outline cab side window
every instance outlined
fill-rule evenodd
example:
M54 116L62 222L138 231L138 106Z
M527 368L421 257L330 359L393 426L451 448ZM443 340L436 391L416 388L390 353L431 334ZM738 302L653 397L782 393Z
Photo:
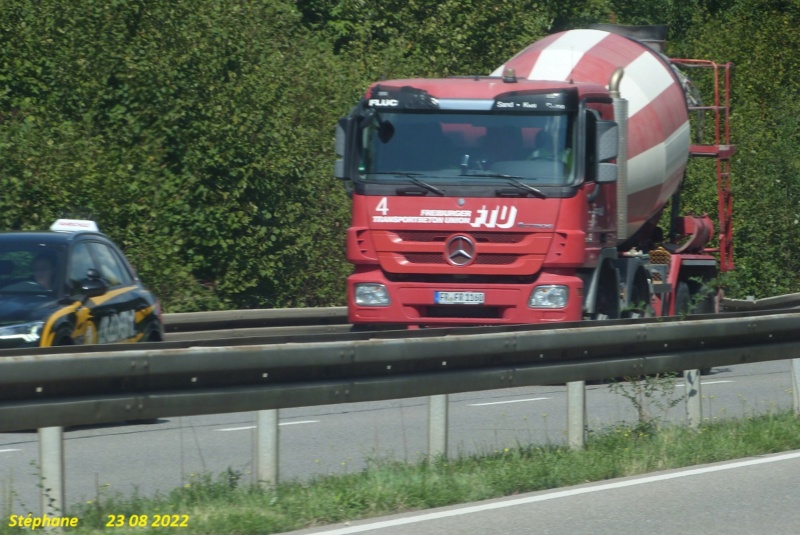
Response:
M71 294L78 294L81 290L81 281L87 277L87 270L95 267L88 247L86 243L77 243L72 250L68 270L68 283Z
M126 284L130 284L132 279L130 274L116 253L107 244L96 242L90 244L97 260L98 265L97 267L101 276L110 287Z

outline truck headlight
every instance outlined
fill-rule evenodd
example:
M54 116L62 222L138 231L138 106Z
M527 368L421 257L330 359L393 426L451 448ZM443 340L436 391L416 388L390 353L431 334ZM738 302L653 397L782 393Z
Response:
M354 297L356 305L365 306L371 306L382 307L389 306L391 301L385 286L383 284L369 283L359 283L354 286Z
M38 342L41 336L41 333L44 322L43 321L39 321L0 327L0 340L21 340L22 342L29 343Z
M530 297L529 304L529 308L566 308L568 301L568 297L569 291L567 286L557 285L547 285L535 287Z

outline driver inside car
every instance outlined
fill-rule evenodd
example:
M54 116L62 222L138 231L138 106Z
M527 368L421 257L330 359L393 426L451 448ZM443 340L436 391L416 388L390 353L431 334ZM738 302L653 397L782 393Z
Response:
M54 260L49 256L45 254L41 254L34 258L32 265L33 281L46 290L52 290L54 286L55 264Z

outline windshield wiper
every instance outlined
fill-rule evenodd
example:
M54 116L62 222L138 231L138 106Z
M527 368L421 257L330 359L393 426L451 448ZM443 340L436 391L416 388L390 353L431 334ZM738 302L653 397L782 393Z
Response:
M521 181L520 179L524 177L499 173L482 173L476 174L472 173L468 176L475 176L495 178L502 178L521 190L532 193L541 198L546 198L546 195L539 189Z
M445 196L446 194L444 191L418 178L418 175L422 175L422 173L413 173L398 171L381 171L381 173L390 174L400 175L405 177L415 184L441 196Z

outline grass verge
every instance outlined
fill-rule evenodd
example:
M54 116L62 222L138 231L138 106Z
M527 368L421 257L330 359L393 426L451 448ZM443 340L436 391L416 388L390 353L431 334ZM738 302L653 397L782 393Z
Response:
M68 512L79 519L79 526L65 530L71 534L108 533L107 523L123 516L126 523L147 514L149 526L157 515L185 515L189 529L184 531L199 534L262 534L277 533L332 523L469 502L668 469L796 449L800 449L800 418L789 411L736 420L717 421L693 430L684 427L620 426L590 434L585 450L574 451L562 446L521 446L481 456L467 456L450 460L441 459L414 464L376 460L360 473L319 477L308 482L283 483L272 491L240 483L240 474L230 471L216 477L204 476L167 494L152 497L128 496L101 496ZM123 527L113 529L114 534L164 532L165 528ZM0 534L21 533L31 531L9 526L8 518L3 518Z

